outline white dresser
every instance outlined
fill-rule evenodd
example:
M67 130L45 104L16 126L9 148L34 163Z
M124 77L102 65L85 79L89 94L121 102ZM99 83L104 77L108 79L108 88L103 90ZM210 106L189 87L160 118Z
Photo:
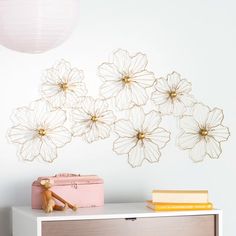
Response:
M222 213L220 210L204 211L190 211L168 212L155 212L145 206L145 203L117 203L115 204L107 204L103 207L91 208L80 208L76 213L69 210L66 212L54 212L50 214L46 214L40 210L33 210L29 207L12 207L13 221L13 236L129 236L185 236L222 236Z

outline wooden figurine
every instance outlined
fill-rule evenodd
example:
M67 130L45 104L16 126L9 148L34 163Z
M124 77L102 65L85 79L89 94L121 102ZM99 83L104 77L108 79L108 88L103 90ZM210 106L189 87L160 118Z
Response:
M42 185L44 189L42 193L42 208L46 213L50 213L54 210L60 211L64 211L69 208L76 212L77 208L77 207L71 204L56 194L52 191L49 189L53 186L52 185L49 180L41 180L40 184ZM63 203L65 205L63 206L57 205L55 199Z

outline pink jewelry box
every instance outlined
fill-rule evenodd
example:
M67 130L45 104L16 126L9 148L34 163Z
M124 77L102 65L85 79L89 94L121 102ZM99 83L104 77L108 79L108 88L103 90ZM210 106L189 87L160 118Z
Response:
M44 177L40 177L32 183L32 190L31 203L33 209L42 209L42 198L41 194L43 190L42 186L40 184L41 180L49 180L52 185L53 186L49 189L64 199L68 202L79 207L96 207L104 205L104 181L99 177L95 175L79 175L69 174L59 174L54 176ZM63 204L56 200L56 204L61 205Z

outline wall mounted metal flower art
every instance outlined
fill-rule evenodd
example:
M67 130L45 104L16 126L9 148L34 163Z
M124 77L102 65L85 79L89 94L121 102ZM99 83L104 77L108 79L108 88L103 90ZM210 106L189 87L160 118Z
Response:
M108 105L105 101L100 99L96 99L96 100L91 97L86 97L82 103L81 107L77 109L72 110L72 118L74 123L72 129L74 136L81 136L89 143L96 141L101 138L102 139L109 137L112 125L113 125L116 119L112 111L108 110Z
M44 80L41 88L42 96L44 99L48 100L50 104L54 107L59 108L72 108L78 105L85 95L87 94L87 90L84 82L83 81L84 76L83 71L76 68L71 68L70 63L62 59L61 61L51 68L45 71Z
M129 109L135 105L145 105L149 98L149 96L146 91L146 88L152 87L155 81L155 78L153 73L146 70L147 62L146 54L138 53L134 56L130 56L128 52L124 50L119 50L114 53L113 62L111 63L104 63L98 67L99 72L99 76L102 78L103 82L102 86L100 88L100 93L103 98L107 99L115 97L115 101L118 108L121 110Z
M191 90L191 83L186 80L181 78L181 75L176 72L172 72L172 73L167 75L167 79L163 78L158 79L156 84L155 86L155 90L152 95L152 99L157 106L158 106L158 110L164 115L171 115L180 116L185 112L187 107L194 106L192 105L196 102L195 101L194 97L190 94Z
M161 151L170 140L170 132L159 126L165 115L172 115L179 121L181 133L178 139L178 146L184 150L189 150L189 156L195 162L203 161L206 156L214 159L219 158L222 152L222 142L228 140L230 133L228 128L222 125L224 115L222 110L215 108L211 110L208 106L198 102L191 93L191 83L184 79L176 72L169 73L166 78L156 78L153 72L147 71L147 56L141 53L130 55L127 51L119 49L114 53L112 62L105 62L98 67L98 74L102 81L99 98L95 99L86 95L87 91L83 78L83 71L71 67L69 62L62 60L50 69L46 70L41 88L41 94L42 98L32 103L27 107L19 107L14 114L13 125L10 129L8 135L11 142L18 144L20 158L26 161L31 161L40 158L46 162L53 162L57 157L57 149L62 147L71 141L74 136L78 142L80 138L89 143L108 138L114 132L117 136L113 144L113 150L116 154L128 156L128 163L133 167L140 167L145 160L151 163L159 162ZM67 119L70 114L71 120ZM114 100L114 104L109 101Z
M167 131L159 126L161 119L161 114L156 111L152 111L147 114L144 113L143 108L137 107L131 108L129 119L125 120L118 120L115 125L115 131L119 137L116 141L115 139L113 149L117 154L128 154L128 160L129 164L133 167L141 166L144 160L146 160L152 163L154 162L158 162L161 155L160 149L164 148L167 143L170 139L170 132Z
M207 155L212 159L219 158L222 152L221 146L221 142L228 140L230 134L228 128L222 125L224 115L222 110L215 108L212 110L207 106L200 103L196 103L193 108L193 114L184 116L180 120L180 127L183 131L178 140L180 148L185 150L189 150L190 157L194 162L198 162L203 160Z
M33 161L34 159L39 157L46 162L53 162L57 157L57 148L60 148L71 141L71 132L63 125L66 121L66 112L61 109L52 109L50 105L47 101L43 100L38 100L33 102L27 107L22 107L17 109L13 117L15 125L10 129L8 134L11 142L19 145L19 156L24 160L29 161Z

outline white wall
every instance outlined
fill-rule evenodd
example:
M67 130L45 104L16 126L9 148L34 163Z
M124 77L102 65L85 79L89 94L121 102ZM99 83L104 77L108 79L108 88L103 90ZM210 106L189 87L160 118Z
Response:
M105 0L96 1L92 0L80 0L80 23L78 29L67 42L57 49L41 55L27 55L0 48L0 152L0 178L1 182L0 193L0 236L10 236L10 205L30 205L30 184L36 177L61 172L90 173L99 174L105 179L106 201L142 201L150 198L152 188L198 188L209 189L211 198L216 207L224 210L224 236L236 235L235 220L236 179L235 138L236 126L235 120L236 108L235 80L236 28L235 0L227 0L121 0L117 1ZM19 161L16 155L16 147L8 143L5 136L7 128L11 126L10 117L12 110L17 107L22 106L39 97L39 88L42 71L51 66L57 59L64 58L85 71L86 81L90 95L98 96L98 88L101 83L96 74L98 65L108 59L117 48L126 49L133 53L140 51L146 53L149 59L149 69L160 76L165 75L173 70L177 71L193 83L193 93L201 101L212 107L217 106L223 108L225 113L225 124L231 128L231 137L229 141L223 144L223 154L219 160L207 160L199 164L193 164L186 154L175 146L176 124L175 119L168 119L162 124L172 129L172 140L163 151L160 164L145 164L140 168L133 169L127 164L125 156L116 156L110 148L115 137L89 145L79 139L75 139L69 144L59 151L59 158L51 165L37 162L33 163L26 163Z

